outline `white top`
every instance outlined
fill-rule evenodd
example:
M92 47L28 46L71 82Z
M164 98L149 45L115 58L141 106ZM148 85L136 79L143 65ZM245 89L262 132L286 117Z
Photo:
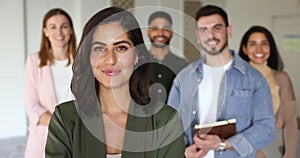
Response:
M54 85L56 96L57 102L58 104L64 102L68 101L73 99L73 94L72 96L70 85L71 87L72 71L72 64L66 66L68 62L68 59L64 60L55 60L53 65L51 67Z
M203 78L201 82L198 87L199 89L199 123L209 123L216 122L217 120L218 101L220 86L226 70L229 68L232 63L232 60L225 65L220 67L211 67L205 64L203 64ZM210 150L205 157L206 158L214 158L214 151Z
M107 154L106 157L109 158L121 158L122 154Z

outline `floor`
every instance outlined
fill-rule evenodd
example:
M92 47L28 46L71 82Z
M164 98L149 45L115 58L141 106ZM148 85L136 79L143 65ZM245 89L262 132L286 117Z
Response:
M15 137L17 138L4 139L0 139L0 158L24 158L24 153L26 141L26 137Z

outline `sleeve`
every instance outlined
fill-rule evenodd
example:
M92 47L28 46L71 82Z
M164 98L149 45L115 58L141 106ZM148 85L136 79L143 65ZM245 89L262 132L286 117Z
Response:
M160 146L158 156L156 157L161 158L181 158L185 157L184 155L185 147L183 135L183 129L178 115L176 111L174 109L173 112L170 114L169 115L167 123L164 126L163 133L160 140L163 140ZM167 115L169 114L164 114Z
M280 78L280 93L281 105L279 106L283 106L284 114L284 126L283 126L285 150L285 157L292 158L296 158L296 154L298 135L297 127L296 106L296 101L292 83L287 73L284 72L282 76Z
M45 150L46 158L72 158L71 141L69 135L70 135L66 129L69 129L65 124L63 120L62 115L59 109L59 107L56 107L51 119L48 130L48 134L47 139L46 146Z
M250 127L243 131L236 134L228 139L234 148L238 153L241 157L245 157L250 154L254 152L258 149L263 147L270 143L274 139L275 131L275 126L274 115L271 96L270 91L268 84L262 76L254 88L254 92L252 98L252 103L250 104L251 108L251 123Z
M37 89L37 68L38 70L37 58L34 58L34 55L29 55L27 58L26 64L25 67L25 108L29 119L31 124L37 124L39 120L39 117L48 110L44 107L41 105L38 94L39 93Z
M179 81L177 77L176 76L174 80L169 94L167 104L174 108L178 111L179 110L180 102L180 98L181 98L180 94Z

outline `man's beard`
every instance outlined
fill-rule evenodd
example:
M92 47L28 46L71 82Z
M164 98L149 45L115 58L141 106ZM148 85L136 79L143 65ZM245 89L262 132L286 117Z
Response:
M157 48L164 48L168 46L169 46L169 45L171 38L170 38L164 43L158 43L154 42L154 38L156 37L150 39L151 45ZM167 37L163 36L163 37L167 39Z
M207 53L211 55L217 55L221 53L226 47L228 45L228 41L226 37L225 42L220 49L221 50L217 50L216 46L214 47L209 48L212 50L210 50L206 49L203 45L201 45L202 49ZM209 39L207 42L210 40L219 41L217 42L221 41L215 38L212 39Z

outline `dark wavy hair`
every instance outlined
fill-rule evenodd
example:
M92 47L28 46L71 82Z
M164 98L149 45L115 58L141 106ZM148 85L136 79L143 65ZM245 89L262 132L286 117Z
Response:
M98 89L99 85L98 81L94 77L90 63L90 58L92 37L95 31L100 25L107 24L113 22L117 22L128 32L126 32L129 38L133 43L136 51L138 55L138 60L137 67L142 66L144 70L136 69L131 76L129 82L129 88L130 94L133 100L137 103L141 105L145 105L149 103L150 99L148 90L151 84L151 80L148 76L148 68L147 64L148 58L148 53L146 47L144 43L143 36L139 25L137 21L133 15L128 11L124 9L116 7L108 7L98 12L92 17L89 20L84 27L81 39L73 67L73 75L71 89L75 97L76 104L78 107L80 112L83 112L88 115L92 116L96 114L97 108L98 94L101 93Z
M149 26L150 24L154 19L158 18L162 18L166 19L172 26L172 19L169 13L162 11L158 11L153 13L149 16L148 23Z
M277 70L283 70L284 66L284 64L278 50L274 39L271 32L266 28L261 26L252 26L246 31L242 38L240 45L239 52L239 56L246 61L249 62L250 59L249 58L245 53L243 50L243 46L246 47L247 47L247 45L249 38L252 34L257 32L262 33L265 35L269 43L270 47L270 57L268 58L267 65L271 68Z
M207 5L201 8L197 11L195 16L196 24L200 17L214 15L212 14L217 14L221 16L223 19L226 26L226 27L229 26L228 17L226 12L221 8L217 6L211 5Z

